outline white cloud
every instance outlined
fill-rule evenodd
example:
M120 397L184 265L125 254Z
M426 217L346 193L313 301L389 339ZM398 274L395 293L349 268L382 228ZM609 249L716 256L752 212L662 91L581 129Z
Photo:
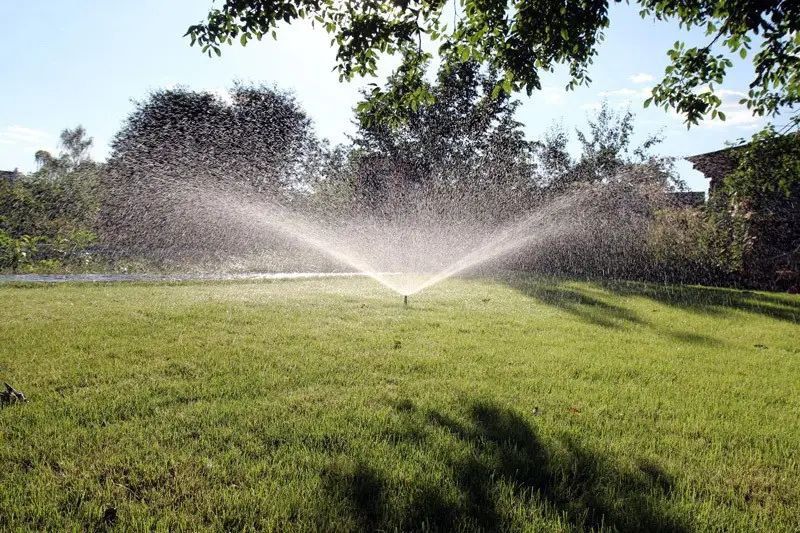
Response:
M646 73L636 73L638 74L631 75L628 79L632 82L636 84L640 84L650 82L655 79L653 75Z
M737 127L741 129L755 129L764 124L764 117L753 116L752 112L744 107L737 104L729 105L724 104L720 106L719 110L725 114L726 120L714 119L708 118L699 124L705 128L724 128Z
M600 110L605 102L612 110L619 111L623 111L631 107L631 101L613 101L606 99L603 100L597 100L584 103L580 105L580 109L585 111L596 112Z
M739 100L747 96L745 92L726 89L718 89L714 92L722 101L719 110L727 116L725 121L718 119L713 120L709 118L700 123L701 127L708 128L722 128L755 129L761 126L765 123L764 117L756 116L746 106L739 103Z
M33 154L39 150L46 150L52 153L56 153L56 140L52 135L45 131L18 125L9 125L0 128L0 169L9 169L18 168L23 171L33 170Z
M726 120L713 119L709 117L698 124L704 128L725 128L754 129L762 125L764 121L763 117L753 116L751 111L739 103L741 99L747 96L745 92L717 87L714 92L722 101L719 110L725 114ZM618 108L628 104L640 104L651 95L651 90L647 87L632 88L627 86L619 89L603 91L598 95L607 100L610 106ZM684 116L677 113L672 109L668 109L667 114L671 119L681 123L685 120ZM590 102L581 107L591 111L599 109L601 102ZM697 88L695 92L699 94L708 90L708 86Z
M620 89L599 92L599 95L606 98L619 98L628 100L635 99L644 99L650 96L650 89L646 88L622 88Z
M639 107L644 100L650 96L650 89L646 88L636 88L625 87L617 89L602 91L598 93L599 100L587 102L580 106L581 109L589 111L598 111L602 106L605 101L611 108L618 109L624 109L632 106Z
M739 99L747 97L747 93L740 91L724 89L719 89L715 92L723 99L726 97L736 97L737 104Z
M708 84L704 84L693 89L693 94L700 94L708 92L713 92L723 100L728 96L731 100L735 96L736 101L747 96L747 93L741 91L722 88L717 88L712 91L710 86Z
M50 144L51 139L49 134L41 130L15 125L10 125L0 131L0 144L24 146L41 145Z
M565 97L565 89L563 88L551 86L543 86L539 93L541 97L547 104L556 105L560 105L564 103Z

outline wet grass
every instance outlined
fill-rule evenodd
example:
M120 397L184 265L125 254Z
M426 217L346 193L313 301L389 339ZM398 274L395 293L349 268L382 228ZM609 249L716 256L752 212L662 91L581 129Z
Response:
M320 530L597 530L648 531L734 530L796 531L800 520L800 297L636 284L595 284L518 279L507 282L452 280L412 298L410 307L366 279L328 279L291 282L0 286L0 376L30 396L29 404L0 407L0 529L71 530L227 529Z

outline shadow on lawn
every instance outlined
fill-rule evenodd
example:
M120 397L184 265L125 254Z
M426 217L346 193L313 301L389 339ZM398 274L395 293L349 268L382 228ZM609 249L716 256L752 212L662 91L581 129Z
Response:
M664 285L636 282L628 282L600 281L599 285L612 294L628 297L645 297L681 309L715 315L722 315L732 311L738 310L795 323L800 322L800 299L784 294L759 293L750 291L696 286Z
M509 282L510 286L518 291L543 303L566 311L584 321L602 327L614 329L619 329L625 324L643 325L647 324L632 311L622 306L611 304L580 289L552 284L548 284L532 282Z
M566 311L584 322L609 329L622 329L627 326L639 326L648 327L658 334L669 336L680 342L711 345L721 343L717 339L691 331L678 331L643 318L624 306L609 302L603 297L641 297L682 310L716 316L723 316L735 311L751 313L787 322L800 323L800 300L787 295L694 286L664 285L636 282L597 281L594 286L578 287L566 285L557 281L512 279L505 281L509 286L527 296L547 305Z
M609 329L620 330L627 326L640 326L649 328L659 335L665 335L679 342L701 345L719 345L720 341L711 337L695 332L679 331L661 326L653 322L641 318L633 311L623 306L610 303L593 294L591 290L552 283L524 281L508 281L509 286L525 295L549 306L557 308L565 311L586 323Z
M555 513L575 528L584 529L608 528L623 531L687 531L686 525L665 514L663 510L673 486L669 477L654 463L642 463L634 472L623 472L608 460L584 448L572 438L563 439L557 450L548 449L537 435L533 427L519 414L486 402L473 403L468 409L469 421L464 423L435 411L419 412L408 400L397 406L411 424L412 444L427 449L432 445L419 437L443 431L466 453L446 454L445 473L439 483L431 484L412 479L393 483L362 460L349 468L332 467L323 473L323 485L335 501L345 501L355 523L363 530L454 530L511 530L523 525L513 520L508 507L501 499L510 489L514 507L530 506L553 518ZM404 504L395 506L389 504L392 495L409 497ZM392 442L403 442L407 433L393 436Z

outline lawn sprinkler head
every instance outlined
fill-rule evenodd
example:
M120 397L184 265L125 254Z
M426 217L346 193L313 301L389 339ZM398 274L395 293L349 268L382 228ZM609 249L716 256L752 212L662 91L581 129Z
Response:
M408 295L404 295L404 306L408 306Z

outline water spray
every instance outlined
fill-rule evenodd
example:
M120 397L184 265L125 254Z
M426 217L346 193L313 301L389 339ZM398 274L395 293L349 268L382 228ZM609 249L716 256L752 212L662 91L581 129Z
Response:
M408 307L408 297L464 271L527 247L561 239L575 226L574 208L585 195L572 193L551 200L544 205L499 224L485 224L465 222L441 214L421 215L400 221L374 216L362 218L293 211L277 202L222 188L190 186L168 195L155 195L158 199L193 207L187 220L199 220L190 227L208 229L201 235L190 235L187 243L197 247L201 258L205 247L217 242L225 244L233 234L230 253L236 253L239 241L247 241L252 248L253 242L266 250L282 251L284 246L289 251L311 249L320 252L348 270L365 274L403 297L404 307ZM152 231L152 225L146 224L139 228L126 209L121 209L126 215L120 226L136 235L139 229L144 233L137 236L157 258L172 252L167 241L167 232ZM168 203L163 206L165 217L173 217L177 211ZM189 231L188 226L176 223L174 231ZM175 185L166 180L154 179L169 189ZM303 251L296 260L306 262L308 258ZM319 258L327 268L327 259ZM193 248L182 253L195 253ZM272 258L265 250L265 259ZM125 201L136 196L128 194ZM311 261L319 260L311 255Z

